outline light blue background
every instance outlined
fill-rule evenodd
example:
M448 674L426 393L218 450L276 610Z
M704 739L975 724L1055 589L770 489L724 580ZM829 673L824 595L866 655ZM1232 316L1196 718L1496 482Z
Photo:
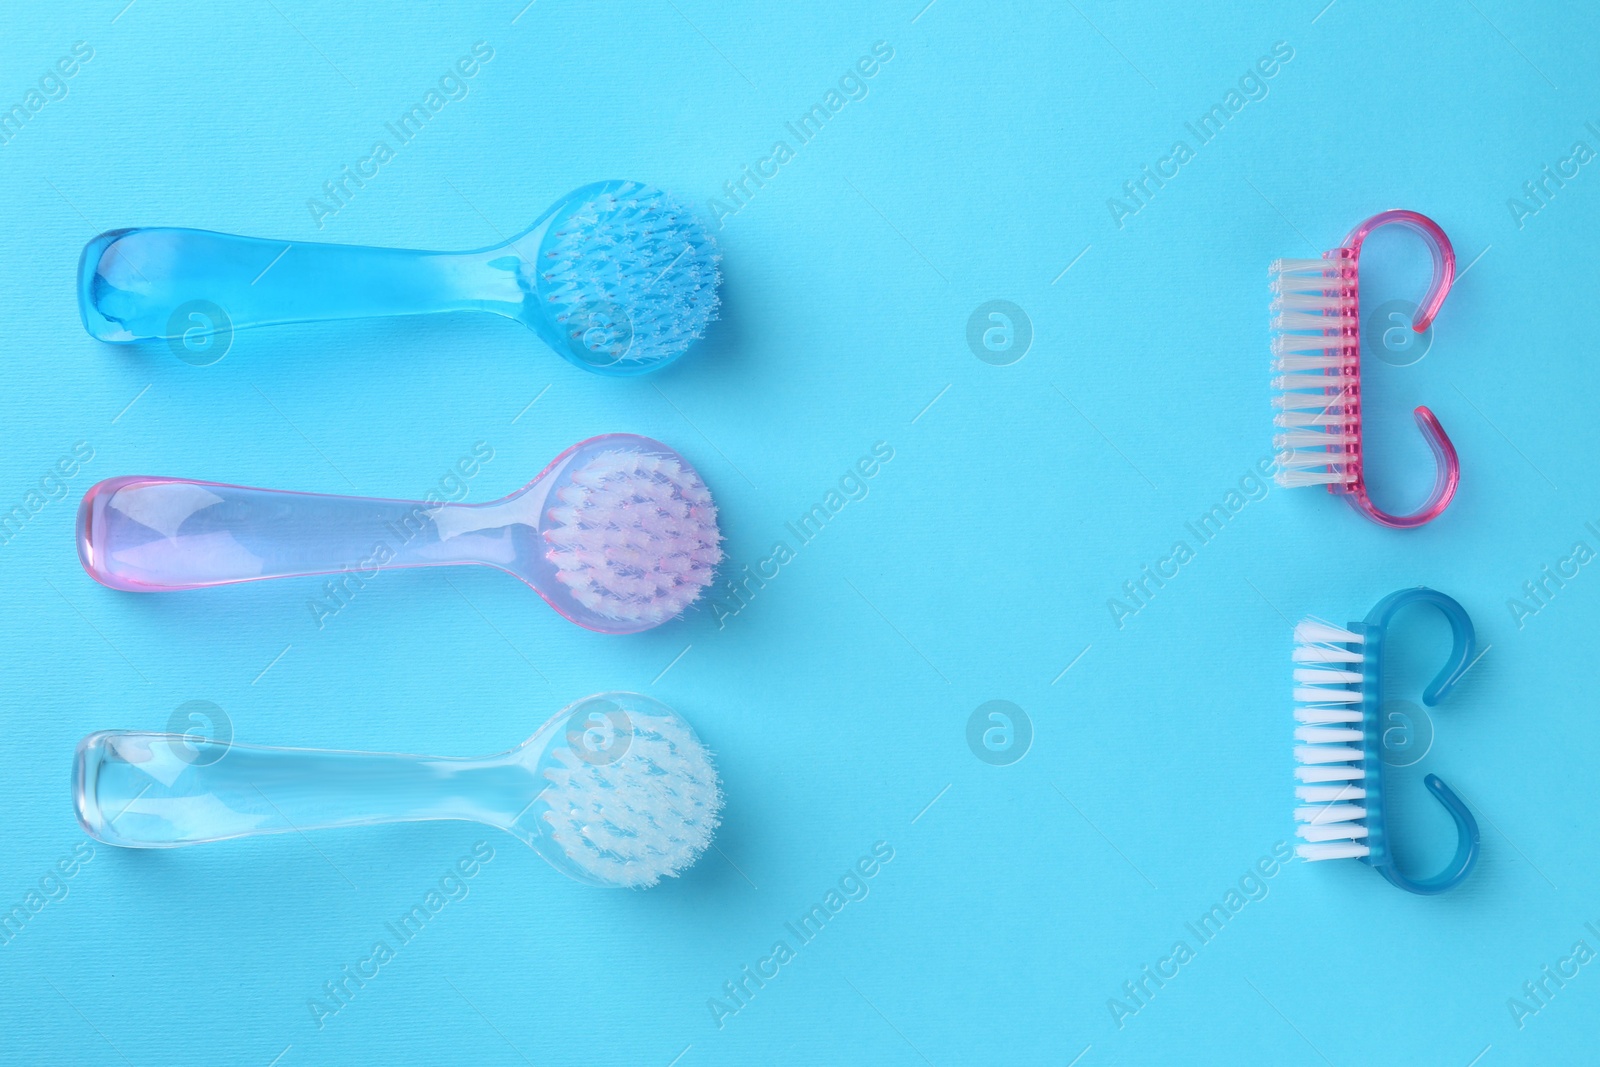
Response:
M142 854L103 847L0 953L0 1058L9 1063L1067 1064L1575 1062L1592 1055L1600 963L1590 963L1519 1029L1506 1002L1600 926L1594 679L1600 564L1590 563L1520 628L1506 602L1581 541L1600 550L1593 306L1600 163L1590 163L1519 227L1506 202L1600 123L1594 12L1497 0L1212 5L1184 12L1103 0L1054 5L953 1L751 7L691 0L609 4L332 5L283 0L217 5L98 1L10 7L0 37L0 103L9 108L78 40L96 55L0 152L7 225L0 511L18 503L78 440L95 456L0 552L6 587L0 905L10 909L82 840L67 789L74 742L98 727L157 729L188 699L220 704L241 741L471 755L509 747L570 701L607 688L644 690L683 711L718 754L729 802L716 849L682 880L644 894L598 892L564 879L511 839L461 824L381 827ZM574 440L614 429L656 436L684 450L718 495L732 564L754 563L879 440L894 460L721 629L708 610L638 638L607 639L568 625L514 580L481 570L383 575L319 632L305 607L316 580L142 598L97 587L76 564L75 502L96 479L137 472L339 493L421 497L479 440L495 448L470 499L506 495ZM631 381L585 375L505 320L460 316L245 331L213 367L90 340L73 304L77 251L96 232L125 225L187 225L283 239L458 248L494 243L579 183L634 176L677 191L700 210L881 40L895 58L722 227L726 313L702 346L667 372ZM1435 770L1472 802L1483 828L1483 862L1463 889L1439 900L1406 896L1358 863L1287 866L1204 947L1186 930L1290 833L1289 618L1356 619L1391 589L1423 582L1460 598L1491 648L1437 717L1434 747L1398 789L1416 863L1443 858L1447 824L1414 777ZM1269 453L1266 265L1280 255L1313 255L1388 206L1423 210L1449 231L1464 267L1423 361L1403 370L1368 361L1375 477L1389 502L1422 493L1428 459L1405 408L1430 403L1461 450L1463 488L1442 520L1413 534L1378 529L1321 492L1271 490L1201 547L1185 531ZM305 203L480 40L496 53L470 86L318 232ZM481 839L495 860L320 1031L306 1004ZM1295 57L1120 230L1105 204L1281 40ZM895 859L720 1030L707 1005L880 840ZM969 314L989 299L1014 300L1032 318L1032 350L1010 367L980 362L964 340ZM991 698L1023 707L1036 735L1020 763L991 767L967 749L967 717ZM1394 696L1413 699L1444 653L1443 627L1420 618L1398 637ZM1106 601L1182 538L1196 557L1120 630ZM1365 301L1420 293L1423 256L1403 239L1376 243ZM1120 1029L1107 1003L1182 938L1197 955Z

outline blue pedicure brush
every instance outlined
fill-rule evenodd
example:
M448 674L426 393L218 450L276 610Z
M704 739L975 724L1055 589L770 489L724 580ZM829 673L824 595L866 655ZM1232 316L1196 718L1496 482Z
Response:
M497 246L468 252L436 252L264 240L190 229L144 228L109 231L89 241L79 267L79 306L87 332L105 342L191 337L200 322L204 332L286 323L469 310L488 311L521 321L570 362L600 374L631 375L655 369L683 354L715 317L718 305L719 253L705 225L663 192L637 182L616 180L581 187L550 208L525 232Z
M1476 658L1475 630L1465 610L1453 599L1434 590L1418 587L1393 593L1375 606L1365 619L1344 629L1310 618L1295 627L1294 679L1297 798L1298 856L1309 861L1357 858L1373 867L1396 886L1418 894L1438 894L1454 888L1471 872L1479 853L1479 830L1472 813L1437 775L1427 774L1424 784L1453 817L1458 833L1457 851L1448 865L1434 877L1416 880L1401 872L1391 850L1384 803L1380 690L1383 642L1393 615L1412 603L1428 603L1450 621L1455 643L1447 663L1421 697L1430 708L1448 695Z

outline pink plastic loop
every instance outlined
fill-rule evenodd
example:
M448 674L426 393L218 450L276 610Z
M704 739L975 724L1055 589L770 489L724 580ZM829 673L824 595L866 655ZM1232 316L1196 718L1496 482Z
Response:
M1433 488L1426 502L1416 511L1408 515L1398 516L1385 512L1374 504L1367 493L1364 477L1357 480L1346 497L1354 508L1373 521L1390 528L1407 529L1419 527L1433 520L1448 507L1457 489L1460 478L1459 458L1455 448L1434 414L1426 406L1419 406L1414 412L1418 426L1430 446L1436 460L1436 476Z
M1435 458L1437 475L1431 493L1420 509L1406 515L1393 515L1379 508L1371 499L1366 489L1364 472L1359 476L1346 495L1352 506L1373 521L1390 528L1407 529L1418 527L1432 521L1448 507L1459 485L1460 469L1457 451L1434 414L1426 406L1415 408L1415 419ZM1363 242L1370 233L1381 226L1392 224L1402 225L1420 235L1428 245L1433 258L1433 276L1413 324L1414 331L1421 334L1429 327L1449 292L1455 276L1455 253L1447 235L1433 220L1417 212L1395 209L1374 215L1354 229L1346 239L1345 248L1359 271L1359 258Z
M1348 235L1344 243L1352 259L1359 260L1362 243L1372 231L1384 225L1400 224L1415 232L1426 241L1432 254L1434 271L1430 286L1419 305L1419 313L1413 324L1413 329L1420 334L1430 326L1447 295L1455 276L1455 256L1452 245L1444 231L1431 219L1419 213L1407 210L1395 209L1379 213L1364 221Z

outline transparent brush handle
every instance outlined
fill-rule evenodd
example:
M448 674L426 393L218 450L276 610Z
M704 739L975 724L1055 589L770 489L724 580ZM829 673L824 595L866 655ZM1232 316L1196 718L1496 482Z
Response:
M79 264L79 304L86 330L100 340L114 342L183 337L199 325L207 332L283 323L468 310L514 311L521 298L512 274L487 268L492 251L456 253L275 241L181 228L142 228L106 232L88 243Z
M503 756L484 760L239 745L179 734L108 731L90 735L79 744L75 767L75 800L80 823L96 840L125 847L171 847L252 835L408 821L465 820L506 828L534 794L528 772Z
M439 520L443 512L484 507L279 491L187 480L135 476L104 480L86 493L78 515L78 547L83 566L93 578L112 588L141 592L175 590L278 577L347 572L370 577L379 569L479 562L460 553L468 540L441 540Z

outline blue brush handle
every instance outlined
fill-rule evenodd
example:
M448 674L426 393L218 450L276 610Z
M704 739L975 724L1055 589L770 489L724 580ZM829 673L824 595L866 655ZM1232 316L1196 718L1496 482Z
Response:
M524 297L517 280L520 272L489 266L510 254L503 248L457 253L276 241L182 228L137 228L104 233L86 245L79 267L79 304L86 330L99 340L122 343L157 338L179 338L198 327L207 333L272 324L483 309L514 317Z
M1391 621L1403 608L1418 603L1432 606L1446 617L1452 628L1453 644L1449 659L1423 693L1424 705L1435 706L1454 689L1476 658L1476 634L1471 618L1459 602L1436 590L1421 586L1397 591L1376 604L1363 622L1351 624L1366 636L1363 666L1363 711L1366 750L1375 753L1381 751L1381 711L1383 647ZM1432 877L1414 878L1401 870L1389 846L1390 837L1383 788L1383 763L1379 757L1369 760L1367 791L1369 855L1364 859L1395 886L1420 895L1434 895L1455 888L1472 872L1480 853L1480 832L1472 812L1453 790L1435 774L1427 774L1423 783L1452 817L1459 839L1453 859Z

